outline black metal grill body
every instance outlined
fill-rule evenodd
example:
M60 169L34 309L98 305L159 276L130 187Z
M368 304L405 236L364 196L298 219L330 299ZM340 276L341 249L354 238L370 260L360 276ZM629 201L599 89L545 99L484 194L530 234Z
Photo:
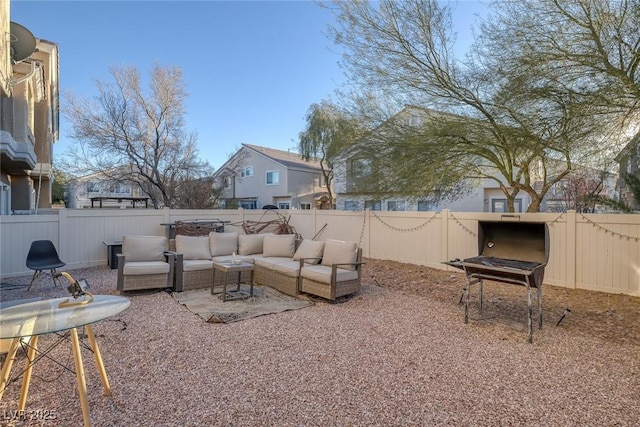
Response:
M444 263L460 269L464 271L466 276L465 299L465 323L468 323L469 299L471 285L479 284L480 294L480 313L483 307L483 280L488 280L524 286L527 288L528 316L528 340L532 343L532 303L531 288L537 288L536 294L538 302L538 318L539 328L542 329L542 287L544 272L549 256L549 230L546 223L538 223L514 221L478 222L478 256L461 260L455 260Z

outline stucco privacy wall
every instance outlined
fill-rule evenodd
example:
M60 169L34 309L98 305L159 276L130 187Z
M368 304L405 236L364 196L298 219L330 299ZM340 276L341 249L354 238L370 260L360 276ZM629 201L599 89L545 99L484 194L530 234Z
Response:
M289 218L289 223L305 238L352 240L362 245L365 257L392 260L444 269L443 261L477 255L477 221L544 221L550 226L550 259L545 274L545 283L558 286L640 296L640 215L581 214L576 212L527 214L511 217L496 213L440 212L334 211L322 210L298 211L279 211ZM120 240L124 234L165 235L167 229L160 224L183 220L199 220L222 219L239 225L244 221L270 221L278 218L274 213L260 210L154 210L150 209L122 210L61 209L49 211L42 215L0 216L0 276L7 277L32 273L25 266L26 255L33 240L48 239L54 242L68 269L106 264L107 255L103 240ZM238 226L227 226L229 230L243 230Z

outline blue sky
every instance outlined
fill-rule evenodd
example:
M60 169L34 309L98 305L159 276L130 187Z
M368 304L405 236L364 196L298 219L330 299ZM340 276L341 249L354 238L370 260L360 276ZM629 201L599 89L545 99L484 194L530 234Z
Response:
M27 27L35 36L58 44L60 53L60 92L93 97L97 92L95 80L110 80L109 71L110 66L135 66L145 75L154 63L181 67L189 96L186 103L187 130L197 132L200 155L218 169L243 142L285 150L296 149L298 135L305 127L304 116L310 105L331 97L333 92L346 81L338 64L340 57L339 50L326 35L328 24L334 21L331 12L310 1L54 1L10 0L10 19ZM475 14L485 11L484 1L457 1L455 5L454 19L460 41L466 43ZM70 144L68 122L61 116L61 136L54 148L55 155L63 154ZM63 95L60 108L65 108Z

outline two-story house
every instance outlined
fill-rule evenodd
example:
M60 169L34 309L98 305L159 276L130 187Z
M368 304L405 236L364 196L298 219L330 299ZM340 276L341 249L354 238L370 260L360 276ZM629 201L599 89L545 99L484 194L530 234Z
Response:
M638 132L616 157L617 162L618 161L621 178L618 183L618 185L620 196L620 200L632 209L636 210L640 210L640 200L636 200L627 183L622 178L624 174L634 175L640 178L640 132Z
M103 175L99 174L92 174L70 181L65 187L65 206L68 208L85 208L100 207L107 208L148 207L148 196L141 191L137 186L126 183L114 181Z
M0 6L0 32L3 36L3 44L0 50L0 214L5 215L13 213L29 213L41 208L51 208L53 175L52 167L53 145L59 137L58 46L54 43L35 38L29 30L21 25L10 21L10 1L1 1Z
M429 196L412 198L388 194L383 198L376 194L365 194L359 190L359 184L361 179L371 173L371 165L366 155L361 152L361 144L354 144L346 149L334 162L334 187L336 198L336 208L343 210L361 210L365 209L389 211L437 211L443 209L462 212L508 212L507 199L501 185L510 189L503 177L470 179L464 180L466 191L461 192L455 200L436 201L430 200ZM541 211L559 211L576 208L577 198L588 193L615 199L615 184L617 176L611 173L606 173L590 168L574 165L575 171L556 183L545 196L541 204ZM398 113L391 119L407 127L422 126L427 116L436 117L447 113L409 106ZM531 203L531 195L521 190L514 199L514 212L525 212ZM542 188L543 172L544 166L540 163L530 171L534 188L538 189ZM586 176L592 176L600 180L593 183L593 188L575 188L569 191L574 182L584 183ZM554 174L554 162L547 159L546 170L548 174ZM562 171L566 165L560 162L555 165L558 171ZM385 132L385 123L373 132ZM577 194L576 191L584 191L584 194Z
M361 210L365 209L387 211L437 211L443 209L449 209L453 211L478 212L507 212L508 208L506 197L495 180L487 179L469 179L466 183L467 191L463 192L461 197L455 200L439 201L432 201L428 196L411 198L389 194L383 198L376 194L364 194L359 189L359 180L370 173L371 166L365 154L361 153L359 149L359 144L354 144L341 153L334 161L334 188L336 200L336 209L343 210ZM417 107L407 106L391 119L397 121L405 126L422 126L426 116L444 114L437 111ZM525 212L529 205L531 200L526 193L520 191L514 202L515 212ZM373 131L384 132L385 123Z
M230 208L241 207L247 209L260 209L266 206L274 206L280 209L330 209L332 205L323 177L319 162L313 160L304 161L298 153L247 144L242 144L241 148L228 159L214 174L214 181L223 188L220 204L221 208Z

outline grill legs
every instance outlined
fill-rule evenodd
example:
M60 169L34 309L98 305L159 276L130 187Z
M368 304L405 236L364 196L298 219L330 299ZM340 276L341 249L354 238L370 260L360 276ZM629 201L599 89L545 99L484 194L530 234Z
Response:
M532 307L531 286L529 277L526 277L527 296L528 310L528 342L532 344ZM542 282L537 286L536 296L538 304L538 327L541 331L543 322L542 319Z
M463 297L465 301L464 323L468 325L469 315L470 289L472 285L479 284L479 311L482 315L483 309L483 278L476 274L472 273L466 275L466 286L464 290ZM526 276L524 281L515 281L515 280L507 282L503 280L496 280L506 282L525 286L527 290L527 318L528 342L532 344L533 324L533 310L531 286L530 280L528 276ZM537 287L536 296L538 304L538 328L541 330L543 326L542 311L542 282ZM495 280L499 278L493 277L484 277L490 280Z
M469 311L470 291L471 286L475 284L479 284L479 303L480 313L482 313L483 307L483 286L482 279L474 278L472 281L468 275L467 278L467 282L466 286L464 290L465 306L464 323L467 324L469 315L468 316Z

